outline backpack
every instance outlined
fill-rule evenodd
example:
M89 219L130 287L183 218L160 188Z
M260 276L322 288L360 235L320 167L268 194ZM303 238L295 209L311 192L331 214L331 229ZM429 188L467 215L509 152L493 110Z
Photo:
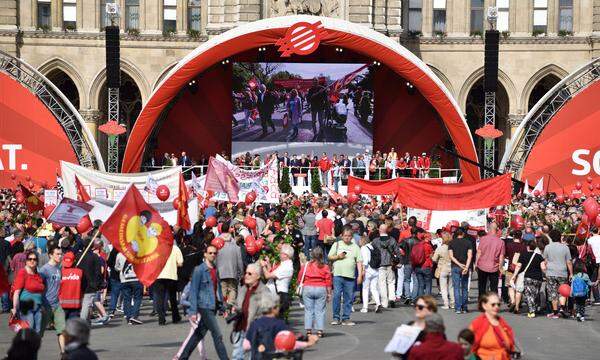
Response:
M368 264L371 269L377 269L380 267L381 263L381 252L378 247L371 246L370 251L370 259Z
M410 254L410 261L411 265L413 268L418 267L420 267L425 263L426 259L425 251L424 247L424 243L421 241L413 246L411 251Z
M577 276L577 275L573 277L571 284L571 296L576 297L586 297L588 294L588 285L586 281L584 280L582 276Z

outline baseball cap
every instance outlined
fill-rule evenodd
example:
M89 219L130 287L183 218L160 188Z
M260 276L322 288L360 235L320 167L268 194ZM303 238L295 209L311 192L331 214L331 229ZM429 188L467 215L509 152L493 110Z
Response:
M68 268L72 267L75 259L75 257L74 253L69 251L63 257L63 266L67 268Z

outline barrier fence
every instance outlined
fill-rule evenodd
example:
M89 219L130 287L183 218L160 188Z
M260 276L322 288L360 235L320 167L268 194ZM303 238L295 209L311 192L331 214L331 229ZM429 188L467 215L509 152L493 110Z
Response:
M413 172L413 168L397 169L393 169L382 167L373 169L369 169L352 167L337 167L325 172L320 171L319 167L300 167L288 166L287 169L289 174L290 184L294 193L300 194L306 191L311 191L314 171L316 168L321 186L327 186L337 192L344 195L348 192L346 187L348 176L353 176L363 178L369 180L382 180L400 177L407 178L419 178L442 179L448 183L459 182L461 176L460 169L453 169L431 168L428 171L423 169L416 169L416 176L412 176ZM182 166L184 177L189 180L192 172L198 177L205 175L209 165L196 165L194 166ZM142 170L149 171L153 171L172 167L170 166L145 166ZM256 170L260 168L259 166L238 166L242 169L251 170ZM281 179L283 172L286 167L279 167L279 178Z

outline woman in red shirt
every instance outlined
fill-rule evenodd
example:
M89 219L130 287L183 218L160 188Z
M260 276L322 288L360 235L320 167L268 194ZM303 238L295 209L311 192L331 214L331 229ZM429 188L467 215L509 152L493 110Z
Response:
M311 260L301 267L298 276L299 281L298 286L302 288L302 293L303 303L305 307L305 328L309 336L315 329L318 336L322 338L324 328L326 312L326 303L331 300L332 291L331 288L332 279L329 267L323 263L323 259L324 255L321 247L316 247L311 250Z
M25 253L26 257L26 265L17 274L13 284L13 304L12 315L16 316L18 310L19 318L27 321L32 329L39 333L41 329L42 315L41 310L42 298L45 287L43 280L37 271L38 257L37 252L30 250Z
M488 292L479 298L479 309L483 314L473 320L469 327L475 335L475 341L473 345L473 352L483 360L509 360L512 354L515 350L514 334L512 329L504 319L498 315L500 308L501 302L497 294L492 292Z

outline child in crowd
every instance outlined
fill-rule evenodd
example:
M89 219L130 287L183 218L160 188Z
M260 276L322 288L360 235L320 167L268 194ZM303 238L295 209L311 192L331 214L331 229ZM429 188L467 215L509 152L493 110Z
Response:
M464 360L480 360L479 356L472 352L472 347L475 340L475 336L473 332L469 329L464 329L460 331L457 341L463 349L464 353Z
M575 305L576 317L577 321L585 321L585 307L591 286L598 284L596 283L592 283L586 271L585 264L581 261L575 261L574 266L574 275L571 281L571 296Z

